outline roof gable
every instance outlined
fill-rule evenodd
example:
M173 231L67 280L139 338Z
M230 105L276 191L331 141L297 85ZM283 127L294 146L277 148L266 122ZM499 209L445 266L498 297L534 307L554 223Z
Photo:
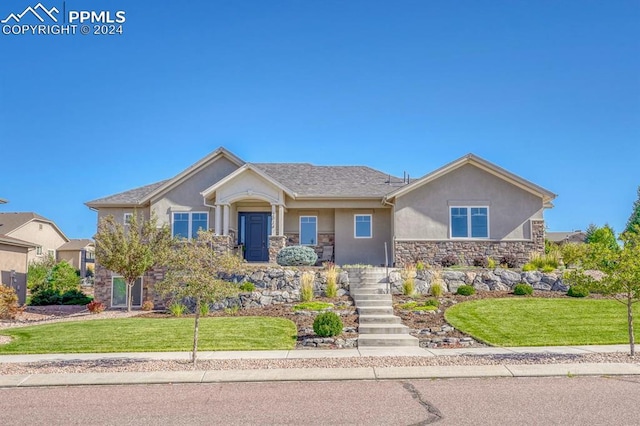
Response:
M459 168L466 165L472 165L512 184L524 190L542 198L546 208L551 206L551 202L557 195L549 191L504 169L490 162L470 153L432 172L401 188L388 194L384 199L390 199L402 196Z
M57 248L57 251L78 251L94 245L94 242L90 239L73 239L68 242Z
M288 188L277 181L263 171L252 164L247 163L213 185L201 192L201 194L205 199L225 185L231 182L246 173L251 172L255 173L260 178L266 181L295 199L296 194Z
M52 226L62 237L66 241L70 241L66 236L54 222L44 217L33 212L10 212L8 213L0 213L0 232L6 236L33 221L37 221L46 223Z

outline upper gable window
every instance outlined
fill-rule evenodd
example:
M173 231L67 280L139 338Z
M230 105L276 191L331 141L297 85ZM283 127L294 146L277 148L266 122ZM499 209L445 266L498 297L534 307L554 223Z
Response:
M450 233L452 238L489 238L489 223L488 219L489 211L489 207L450 207Z
M199 230L208 230L208 212L173 212L172 229L172 234L174 237L187 239L196 238Z
M317 245L317 216L300 216L300 245Z
M372 214L358 214L354 216L354 238L372 238Z

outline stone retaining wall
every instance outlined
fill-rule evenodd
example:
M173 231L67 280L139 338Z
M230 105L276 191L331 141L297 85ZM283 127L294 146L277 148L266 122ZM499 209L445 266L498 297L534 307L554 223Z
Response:
M428 294L433 283L438 282L442 285L445 292L455 292L462 285L471 285L478 290L511 290L517 283L528 283L536 290L567 292L568 286L563 282L561 273L544 273L536 271L521 272L507 269L497 268L493 270L484 269L464 270L428 270L418 271L414 283L416 292L420 294ZM402 284L401 269L394 269L389 275L392 291L396 293L402 293Z

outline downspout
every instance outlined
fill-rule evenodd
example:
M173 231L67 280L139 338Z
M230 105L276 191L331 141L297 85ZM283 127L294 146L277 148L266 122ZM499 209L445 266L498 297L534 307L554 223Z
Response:
M388 200L386 196L382 200L382 204L391 206L392 210L391 219L392 217L391 230L391 264L395 267L395 209L396 205Z

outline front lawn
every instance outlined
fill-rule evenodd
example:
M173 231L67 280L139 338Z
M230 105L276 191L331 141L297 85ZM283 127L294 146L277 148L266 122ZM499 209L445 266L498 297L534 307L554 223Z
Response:
M0 354L59 353L127 352L182 351L192 350L194 318L128 318L85 321L65 322L20 328L0 330L0 334L13 337L13 342L0 346ZM295 347L297 332L295 324L288 319L269 317L215 317L200 320L198 349L203 351L236 350L264 350L291 349Z
M451 325L481 341L498 346L544 346L567 345L615 344L628 343L628 336L626 306L613 300L597 299L524 298L508 298L502 299L492 298L461 303L450 308L445 313L445 318ZM635 304L634 311L635 318L640 318L640 306ZM635 329L636 341L640 336L640 322Z

